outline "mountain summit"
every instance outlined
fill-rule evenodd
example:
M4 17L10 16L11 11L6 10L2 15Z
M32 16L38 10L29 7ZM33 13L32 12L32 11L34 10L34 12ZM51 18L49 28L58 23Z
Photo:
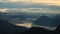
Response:
M51 23L52 25L52 20L48 17L43 15L34 22L32 22L38 25L47 26L52 26Z

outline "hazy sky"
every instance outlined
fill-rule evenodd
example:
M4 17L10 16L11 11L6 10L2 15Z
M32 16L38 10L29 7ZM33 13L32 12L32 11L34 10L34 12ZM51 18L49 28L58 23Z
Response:
M17 11L15 12L20 12L33 13L45 13L56 14L60 14L60 0L0 0L0 12L5 12L10 11L11 13ZM22 23L22 25L23 25L23 24ZM29 24L29 26L30 26L30 25Z
M43 3L51 5L55 5L60 6L60 0L0 0L0 2L8 2L19 3L28 3L26 4L31 3Z
M46 11L48 14L48 12L51 13L57 13L57 10L59 14L60 12L60 0L0 0L0 11L6 12L4 11L10 8L15 8L13 9L17 8L21 8L19 9L23 8L26 9L26 7L28 11L29 9L27 8L40 8ZM51 10L49 11L51 12L47 11L47 10ZM43 10L42 12L44 12ZM1 10L1 8L2 8L2 9ZM29 10L29 12L30 12L30 11ZM46 10L45 10L45 9L46 9Z

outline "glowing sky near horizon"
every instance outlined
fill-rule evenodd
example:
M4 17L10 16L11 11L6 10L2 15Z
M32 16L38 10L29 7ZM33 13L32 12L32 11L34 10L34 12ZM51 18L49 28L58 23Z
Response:
M17 12L30 13L46 13L50 14L48 13L53 14L60 14L60 0L0 0L0 12L9 12L7 13L11 12L9 13ZM29 27L29 28L33 25L29 23L27 24L28 23L24 23L22 24L18 24L18 26L24 26ZM28 25L29 26L27 26L27 25Z
M8 8L13 8L17 7L18 8L24 8L25 6L25 10L27 8L39 8L46 9L47 7L47 10L42 11L40 9L40 12L45 12L49 13L47 12L52 13L60 13L60 0L0 0L0 11L4 12L6 11L5 8L10 9ZM28 9L25 11L29 12L31 11L28 11ZM48 10L52 10L50 11L46 11ZM45 4L46 5L41 5L43 4ZM2 3L1 4L1 2L2 2ZM6 3L5 4L5 2L6 2ZM17 3L19 4L16 4ZM23 3L23 4L22 5L22 3ZM25 4L24 5L24 3L25 3ZM40 5L39 6L39 4L40 4ZM4 9L1 9L2 8ZM3 10L4 11L2 11L2 10ZM56 11L57 10L59 11ZM38 11L37 10L37 12L38 12ZM42 4L41 4L41 3L42 3Z
M26 4L31 3L42 3L50 5L55 5L60 6L60 0L0 0L0 2L8 2L19 3L28 3Z

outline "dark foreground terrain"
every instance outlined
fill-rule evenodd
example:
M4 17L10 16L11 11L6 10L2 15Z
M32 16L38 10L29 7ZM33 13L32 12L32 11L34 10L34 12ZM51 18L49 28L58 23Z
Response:
M0 34L20 34L26 30L28 29L25 27L20 26L20 27L14 25L9 23L6 21L0 19Z
M40 27L32 27L29 29L25 27L20 26L20 27L14 25L9 23L6 21L0 19L0 34L60 34L60 25L58 25L55 31L48 30Z

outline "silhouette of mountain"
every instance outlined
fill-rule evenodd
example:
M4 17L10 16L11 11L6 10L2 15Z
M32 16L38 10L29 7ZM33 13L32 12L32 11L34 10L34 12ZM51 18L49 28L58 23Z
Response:
M43 28L37 27L33 27L31 28L28 30L27 30L21 34L54 34L56 32L48 30Z
M58 25L56 29L57 30L51 31L53 30L49 30L39 27L33 27L28 30L27 30L21 34L60 34L60 25Z
M58 25L55 31L48 30L40 27L33 27L29 29L26 28L21 26L19 27L9 23L6 21L0 19L0 34L58 34L60 31L60 25Z
M56 28L55 32L59 33L60 34L60 23Z
M7 22L8 21L4 21L0 19L0 34L19 34L23 32L28 29L28 28L20 26L21 27L17 26L16 26Z
M58 22L59 23L60 22L60 19L59 19L60 17L58 18L58 16L56 16L56 19L54 20L54 19L50 19L50 18L48 18L47 16L45 16L44 15L39 18L35 22L32 22L39 25L47 26L48 25L48 26L55 26L56 25L57 27L56 30L53 31L39 27L33 27L28 30L27 30L21 34L60 34L60 25L57 26L57 24L56 23ZM55 25L54 25L55 22ZM52 25L53 24L53 25Z
M55 26L57 26L56 30L55 31L60 34L60 15L56 15L55 18L56 16L55 22L54 20Z
M34 22L32 22L38 25L47 26L53 26L52 23L53 19L52 21L49 17L43 15Z
M58 25L60 24L60 15L56 15L55 18L54 22L56 27Z

